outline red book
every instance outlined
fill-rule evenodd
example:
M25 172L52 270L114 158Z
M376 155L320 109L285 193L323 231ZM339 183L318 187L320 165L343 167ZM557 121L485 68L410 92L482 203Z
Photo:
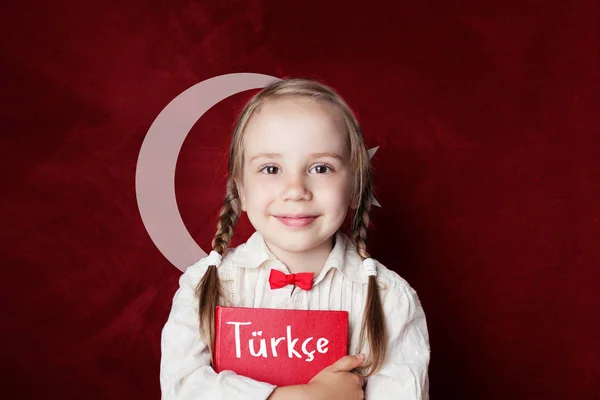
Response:
M218 307L216 308L215 333L214 368L216 372L230 370L250 378L279 386L283 386L308 383L318 372L347 354L348 326L348 313L344 311L297 310L255 308Z

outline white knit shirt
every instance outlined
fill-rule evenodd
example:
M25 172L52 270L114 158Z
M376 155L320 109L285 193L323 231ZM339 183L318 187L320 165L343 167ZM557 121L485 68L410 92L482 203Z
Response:
M220 304L229 306L316 310L346 310L349 314L349 354L356 354L366 298L368 278L362 267L362 261L353 243L343 234L337 233L335 244L320 273L315 275L312 288L307 292L289 285L279 289L270 289L268 281L270 269L277 269L285 273L290 271L269 250L260 234L256 231L247 242L230 251L224 256L218 271L224 295ZM180 286L175 294L170 314L162 332L162 349L160 379L163 400L222 399L266 399L276 387L227 371L217 374L210 365L209 351L199 334L198 301L194 294L196 286L208 268L205 258L186 269L179 281ZM378 373L368 378L365 393L365 399L424 400L429 398L428 368L430 355L428 334L425 315L415 291L396 273L377 263L377 277L383 304L388 334L388 351L385 363Z

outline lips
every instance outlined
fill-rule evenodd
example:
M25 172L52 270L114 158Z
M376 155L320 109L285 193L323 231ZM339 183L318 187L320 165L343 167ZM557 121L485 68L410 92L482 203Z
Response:
M317 216L303 215L291 216L287 216L284 215L280 216L275 216L281 223L287 226L292 227L305 227L311 224L316 220Z

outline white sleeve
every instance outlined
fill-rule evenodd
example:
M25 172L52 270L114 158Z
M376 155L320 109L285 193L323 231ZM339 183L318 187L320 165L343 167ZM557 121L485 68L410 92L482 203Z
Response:
M160 382L163 400L222 399L267 399L276 386L238 375L231 371L223 371L217 374L210 365L210 357L207 345L201 339L199 331L198 301L194 294L195 288L206 271L206 267L201 261L187 268L179 280L179 288L174 296L171 310L167 321L162 331L161 344Z
M411 287L401 287L400 296L393 296L398 300L387 299L387 305L384 301L384 309L388 334L388 351L384 365L377 373L368 378L365 393L365 399L424 400L429 400L429 384L428 369L430 357L429 337L424 312L416 293Z

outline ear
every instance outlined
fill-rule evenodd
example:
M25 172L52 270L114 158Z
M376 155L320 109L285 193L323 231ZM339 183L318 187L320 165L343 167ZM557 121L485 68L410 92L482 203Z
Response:
M358 196L351 195L350 209L355 210L358 208L359 204L358 205L359 201Z
M360 195L357 195L354 185L351 185L350 188L349 197L350 201L350 205L349 205L352 210L356 210L358 208L360 200Z
M239 180L235 180L235 182L238 194L240 201L242 211L246 212L246 197L245 190L243 185Z

